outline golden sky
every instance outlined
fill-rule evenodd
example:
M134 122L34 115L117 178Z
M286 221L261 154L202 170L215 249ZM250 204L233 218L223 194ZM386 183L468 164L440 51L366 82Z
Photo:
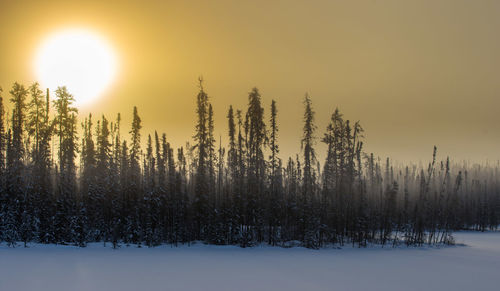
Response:
M137 105L144 124L144 135L155 129L165 133L177 145L192 137L194 129L194 109L198 75L203 75L206 88L215 109L217 134L226 135L227 125L225 117L229 104L241 109L246 108L248 91L255 86L260 89L267 114L272 98L276 99L279 111L280 143L283 155L295 154L300 147L302 100L306 91L311 95L317 115L318 135L322 135L330 114L337 105L348 119L360 120L366 131L367 150L383 156L389 155L398 159L430 159L433 144L438 145L439 153L461 159L499 159L500 129L500 1L461 1L457 0L409 1L163 1L44 1L0 0L0 84L6 92L14 81L29 83L35 80L33 61L37 46L52 32L69 27L79 27L92 30L107 40L116 50L120 64L120 72L111 89L89 108L81 109L81 115L91 112L114 118L117 112L121 112L126 122L122 135L128 127L133 105Z

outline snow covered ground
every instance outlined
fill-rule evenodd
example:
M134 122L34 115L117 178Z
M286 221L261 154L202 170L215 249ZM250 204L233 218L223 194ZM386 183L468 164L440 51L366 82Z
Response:
M375 247L364 249L351 248L312 250L301 248L286 249L267 247L250 248L206 246L202 245L174 248L167 246L150 249L146 248L126 247L116 250L97 244L84 248L35 245L28 248L8 248L4 245L0 246L0 291L30 290L194 290L440 290L500 290L500 232L481 233L463 232L455 234L457 243L466 245L440 248L383 248Z

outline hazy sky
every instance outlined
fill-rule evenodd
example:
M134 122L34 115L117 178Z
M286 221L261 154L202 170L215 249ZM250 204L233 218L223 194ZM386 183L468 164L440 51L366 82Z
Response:
M500 157L500 1L400 1L147 1L42 1L0 0L0 84L6 92L14 81L29 83L35 80L33 62L37 46L52 32L69 27L79 27L92 30L109 41L117 53L120 64L120 73L112 88L89 108L80 109L82 115L92 112L114 118L117 112L121 112L127 123L122 126L128 129L133 105L137 105L144 124L144 135L154 129L163 132L177 145L193 136L195 102L198 75L203 75L206 88L215 109L217 133L225 135L227 130L226 114L229 104L245 110L248 93L254 85L260 89L267 114L272 98L278 103L280 130L280 144L284 155L295 154L300 148L302 101L305 91L310 93L317 114L318 136L322 135L331 113L337 105L348 119L360 120L366 131L366 149L382 156L389 155L399 159L430 159L433 144L438 146L440 154L462 159L496 159Z

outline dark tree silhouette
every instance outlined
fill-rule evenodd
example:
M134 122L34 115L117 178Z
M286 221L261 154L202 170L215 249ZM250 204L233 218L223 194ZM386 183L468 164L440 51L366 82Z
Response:
M56 90L53 113L50 109L49 91L45 95L36 83L27 88L16 82L10 91L11 111L6 114L0 87L0 241L14 247L21 242L72 244L83 247L90 242L109 242L116 248L123 244L153 247L162 244L189 244L196 241L213 244L232 244L244 247L262 243L286 247L298 245L313 248L350 243L361 247L370 244L418 246L424 244L453 243L452 231L463 229L485 230L498 228L500 217L499 164L470 164L453 162L448 158L440 160L435 147L429 165L408 164L402 165L363 152L364 138L361 124L345 119L338 109L333 112L321 140L326 146L326 158L321 166L316 157L316 141L317 131L311 98L307 94L304 99L303 130L300 155L287 158L285 166L280 158L278 112L276 102L272 100L268 118L264 114L261 95L257 87L249 91L247 113L229 107L227 115L227 146L215 136L214 110L201 81L196 100L196 116L194 144L174 149L167 140L165 132L147 136L143 152L141 148L141 118L134 106L129 142L120 134L121 116L111 123L104 115L96 121L91 114L83 120L80 141L77 132L77 110L73 106L73 97L64 86Z

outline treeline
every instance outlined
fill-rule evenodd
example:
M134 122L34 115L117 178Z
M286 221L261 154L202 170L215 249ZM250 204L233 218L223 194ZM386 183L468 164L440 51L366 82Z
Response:
M300 155L284 160L279 159L279 135L277 103L273 99L266 117L259 90L255 88L249 93L246 111L227 108L227 145L214 137L214 114L210 100L200 81L200 89L196 99L196 118L192 145L173 149L164 133L145 136L147 147L141 148L141 117L134 106L132 126L123 131L120 114L112 122L104 116L96 119L91 114L79 124L73 97L64 86L56 89L54 101L35 84L29 87L16 83L9 92L12 111L6 114L0 88L0 240L13 246L21 242L85 245L89 242L110 242L115 247L125 244L153 246L164 244L188 244L197 241L213 244L230 244L244 247L262 243L285 247L299 245L311 248L349 244L363 246L369 244L412 245L453 243L452 231L462 229L497 229L500 217L500 187L498 183L498 165L472 165L451 163L449 159L437 161L435 147L431 162L427 166L407 165L393 165L389 159L383 161L363 152L363 129L359 123L346 120L338 109L333 112L326 130L319 132L315 124L315 115L310 97L304 97L303 131ZM318 141L327 145L326 159L321 163L317 160L315 147Z

